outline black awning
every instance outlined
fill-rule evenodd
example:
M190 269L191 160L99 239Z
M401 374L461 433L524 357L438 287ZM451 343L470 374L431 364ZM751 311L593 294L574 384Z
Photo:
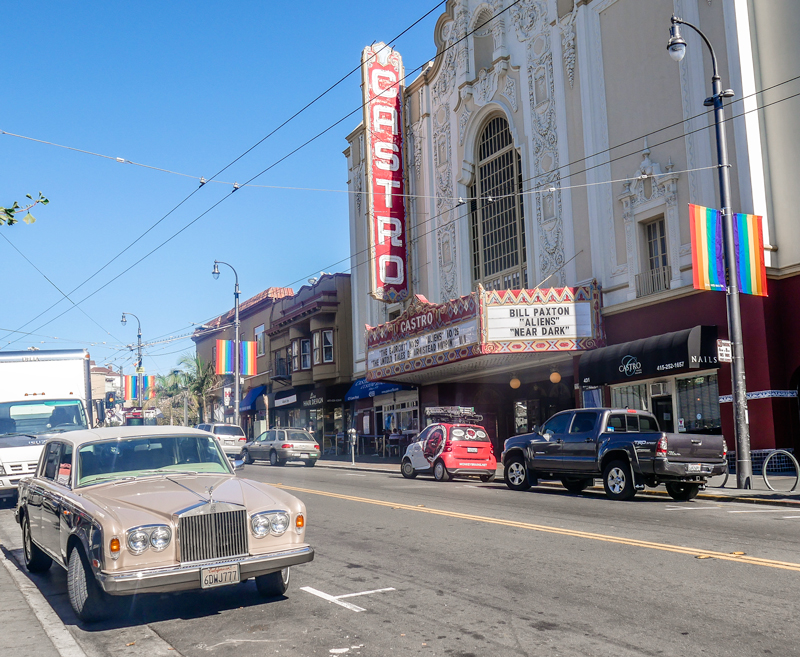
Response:
M582 385L598 385L665 376L701 369L718 368L716 341L717 326L696 326L689 329L587 351L580 356L579 379Z

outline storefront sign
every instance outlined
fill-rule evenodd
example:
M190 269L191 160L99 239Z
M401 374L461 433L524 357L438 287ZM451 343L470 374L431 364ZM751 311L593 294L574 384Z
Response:
M322 406L324 401L322 396L315 394L312 390L312 392L307 393L302 396L302 406L305 408L313 407Z
M478 342L478 322L477 318L470 321L425 333L369 351L367 365L368 369L372 370L410 361L424 357L434 357Z
M501 352L567 351L590 349L602 345L602 333L599 316L600 310L599 290L594 286L583 287L518 290L484 291L482 300L485 310L486 342L495 343Z
M293 394L286 397L275 399L274 403L275 407L279 407L284 406L295 403L297 400L296 394Z
M403 126L402 107L404 71L400 55L382 42L365 48L362 54L362 70L364 102L365 150L367 193L367 204L371 281L371 294L380 301L395 302L405 299L409 293L403 157Z

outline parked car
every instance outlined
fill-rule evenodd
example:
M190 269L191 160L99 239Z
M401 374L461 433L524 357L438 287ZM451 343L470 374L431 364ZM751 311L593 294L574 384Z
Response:
M617 500L630 500L637 491L664 483L668 492L674 500L685 501L693 499L704 486L707 478L727 472L727 445L721 435L675 434L661 432L656 419L652 414L640 410L595 408L565 411L554 415L537 432L516 436L506 440L501 459L504 466L507 486L513 490L527 490L540 479L559 479L569 491L579 492L592 485L595 477L602 477L607 497Z
M446 481L455 476L468 475L478 475L483 482L494 480L497 465L490 439L485 429L479 425L439 422L427 426L407 448L401 462L401 474L407 478L414 478L420 473L432 473L436 481Z
M246 443L241 451L241 457L248 465L256 460L269 460L271 465L283 466L289 461L303 461L307 467L313 467L316 463L320 456L320 448L314 437L307 431L301 429L288 428L284 429L271 429L259 435L252 441Z
M230 457L238 457L241 453L243 445L247 442L247 438L241 426L221 423L206 423L198 425L199 430L207 431L215 435L219 441L226 455Z
M313 560L315 550L306 543L306 510L303 503L291 494L259 482L238 478L233 470L244 466L240 461L231 464L215 439L206 432L180 427L149 427L139 426L76 431L48 440L33 478L22 480L15 516L22 529L25 565L30 572L46 572L53 562L66 569L69 600L80 620L95 621L121 611L120 600L135 594L203 589L234 584L254 577L258 591L267 598L282 595L287 590L291 566Z

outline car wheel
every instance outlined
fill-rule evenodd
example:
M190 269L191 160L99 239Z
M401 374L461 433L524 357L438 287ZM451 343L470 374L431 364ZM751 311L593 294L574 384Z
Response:
M665 483L667 491L672 498L677 501L689 501L695 498L698 494L700 490L700 485L696 484L680 482Z
M248 450L247 449L243 449L240 456L244 463L248 465L253 464L254 460L250 455Z
M48 571L52 564L52 559L37 546L33 543L30 528L30 524L26 514L24 515L22 521L23 544L25 565L27 570L35 573Z
M278 458L277 452L274 450L270 452L270 464L273 466L280 466L284 465L284 461Z
M96 580L80 547L74 547L69 556L67 574L68 594L72 608L79 619L85 622L93 622L109 618L114 612L116 606L110 596L102 590Z
M575 493L579 493L583 491L587 488L593 485L593 478L583 478L565 477L561 479L562 485L569 491Z
M316 463L316 460L314 459L310 459L306 461L305 464L308 467L314 467Z
M603 480L604 487L606 494L610 499L623 501L632 499L636 492L630 467L626 461L619 460L609 462L604 469Z
M516 491L530 490L531 484L527 467L522 457L516 457L508 463L505 469L505 482L510 489Z
M401 473L405 478L412 479L416 477L417 473L413 467L412 462L408 459L404 459L401 465Z
M443 461L439 460L434 464L434 471L433 469L434 478L438 481L446 481L450 480L451 476L446 467Z
M480 475L480 480L485 483L489 482L494 480L496 476L496 473L494 473L490 474Z
M262 597L272 598L282 596L288 588L290 577L290 568L288 567L279 571L255 577L256 586L259 593Z

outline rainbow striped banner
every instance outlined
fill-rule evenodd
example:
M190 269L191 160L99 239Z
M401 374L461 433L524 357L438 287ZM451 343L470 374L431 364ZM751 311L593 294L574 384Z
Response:
M234 340L216 340L216 352L215 371L217 375L230 374L234 372Z
M764 247L761 216L736 213L733 217L735 247L738 266L739 292L760 296L768 296L766 270L764 258Z
M257 374L256 351L256 341L245 341L240 343L241 364L240 373L243 376L254 376Z
M217 340L215 370L217 375L233 374L235 366L234 356L235 348L235 341L231 340ZM240 356L240 375L245 376L253 376L257 374L256 353L256 341L242 341L239 346Z
M123 380L123 384L124 392L123 396L125 400L134 400L138 399L138 375L124 375ZM156 397L156 389L155 376L142 376L143 382L143 397L148 400Z
M720 211L712 208L689 204L693 273L693 287L700 290L727 291L722 222L722 215ZM756 215L734 214L733 219L735 252L740 292L767 297L767 283L763 249L762 217Z

